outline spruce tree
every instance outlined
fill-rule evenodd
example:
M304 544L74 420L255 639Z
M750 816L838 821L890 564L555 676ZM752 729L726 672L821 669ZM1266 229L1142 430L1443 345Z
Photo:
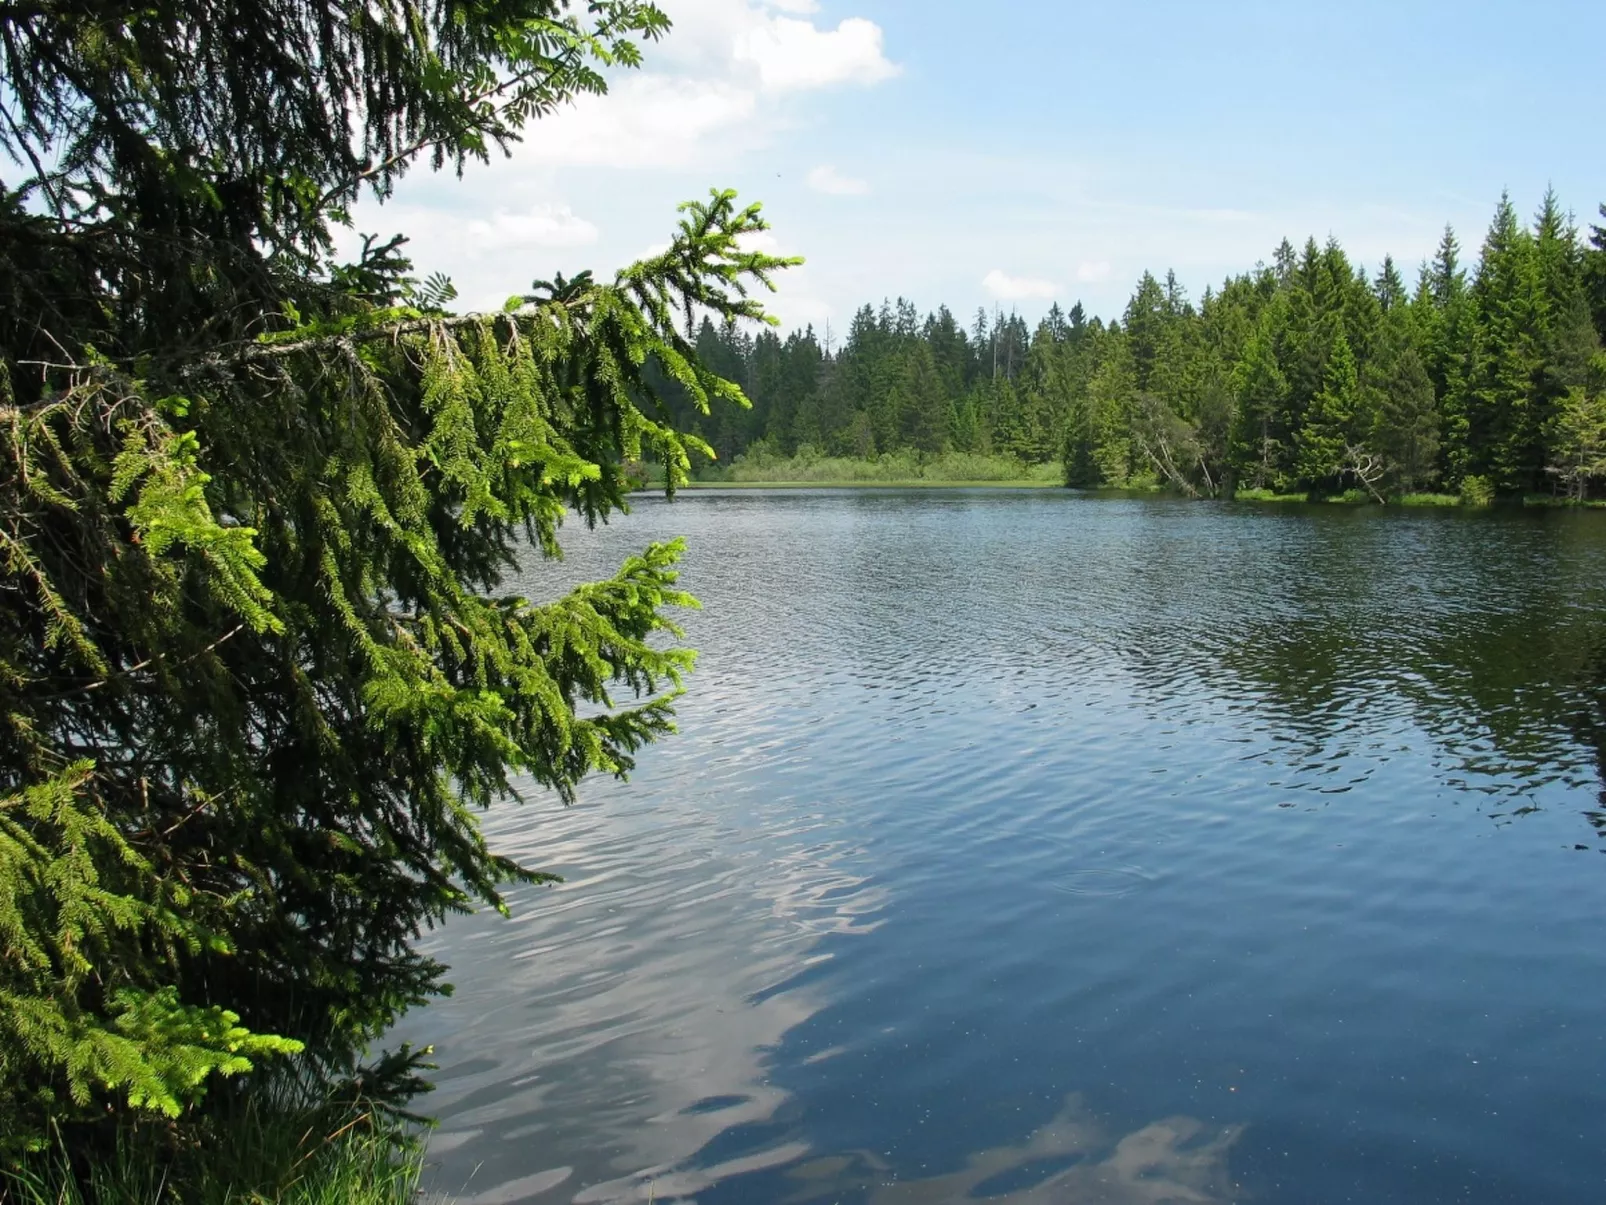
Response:
M1487 234L1472 291L1471 333L1466 406L1468 471L1491 478L1499 489L1513 491L1536 488L1541 465L1535 453L1545 416L1535 388L1541 361L1545 321L1544 298L1534 237L1521 226L1508 196L1503 196Z
M1571 391L1589 386L1591 367L1602 347L1591 317L1584 253L1575 227L1562 210L1553 190L1546 194L1534 224L1534 249L1540 296L1536 306L1539 366L1532 387L1532 399L1522 437L1524 462L1530 487L1543 481L1543 474L1532 471L1548 462L1551 421Z
M1404 281L1391 255L1386 255L1374 285L1380 308L1386 314L1392 312L1407 300L1407 295Z
M1297 469L1300 478L1309 485L1320 487L1340 475L1345 466L1356 420L1359 398L1357 363L1346 335L1335 327L1327 357L1323 384L1306 413L1296 441Z
M1584 254L1583 272L1585 283L1585 290L1598 338L1606 346L1606 225L1591 225L1589 245ZM1600 217L1606 222L1606 203L1599 206Z
M1363 371L1363 394L1369 399L1370 431L1366 433L1366 443L1383 457L1391 483L1402 493L1415 492L1436 477L1440 433L1438 412L1432 381L1418 351L1412 345L1407 328L1398 319L1400 309L1394 309L1380 341L1380 346Z
M1476 471L1467 382L1470 356L1471 316L1465 273L1460 264L1460 246L1452 227L1446 226L1433 261L1423 265L1412 306L1417 345L1435 390L1440 410L1440 463L1449 484L1457 486L1466 474Z
M1548 471L1570 500L1581 502L1588 498L1592 487L1606 479L1606 392L1581 386L1571 390L1561 400L1552 419L1548 434L1551 450Z
M723 321L764 317L752 295L785 262L743 248L763 218L725 192L686 208L672 246L603 280L584 274L519 290L501 313L452 316L447 282L413 280L400 240L369 240L354 262L334 256L334 233L364 191L383 196L417 163L458 169L512 143L527 123L581 93L603 91L602 66L632 66L668 23L652 4L602 0L577 15L557 0L461 6L291 2L76 6L44 0L0 11L5 153L22 173L0 196L0 412L5 418L0 518L6 580L0 626L0 1136L10 1146L37 1140L53 1122L194 1108L213 1079L301 1049L309 1074L334 1073L408 1008L441 990L445 968L414 948L419 931L479 903L501 907L500 886L544 877L490 849L475 817L520 775L567 798L588 772L626 773L638 748L670 729L673 698L692 656L672 643L676 547L651 546L608 579L541 602L506 593L502 577L519 562L555 554L565 515L596 523L624 507L634 462L658 459L673 487L702 445L677 425L655 381L675 379L700 409L743 401L740 388L700 363L683 324L696 312Z
M923 339L911 339L893 393L897 425L897 446L911 448L928 455L942 452L947 442L948 432L947 412L948 401L929 345Z

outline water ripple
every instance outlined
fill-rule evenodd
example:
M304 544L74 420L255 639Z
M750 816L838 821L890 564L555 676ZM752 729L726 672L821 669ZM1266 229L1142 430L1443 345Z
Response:
M1599 515L1395 513L1080 499L1055 493L808 491L647 500L614 528L572 533L564 563L531 562L517 588L538 599L605 572L650 539L689 537L683 584L705 603L685 624L702 658L680 712L682 734L644 753L632 783L591 782L571 809L544 798L486 816L493 846L566 882L512 894L513 917L455 920L423 945L453 966L457 993L408 1019L402 1035L439 1047L433 1187L475 1205L569 1201L1158 1202L1594 1202L1606 1197L1596 1120L1606 1111L1606 955L1597 933L1606 887L1596 828L1606 747L1606 524Z

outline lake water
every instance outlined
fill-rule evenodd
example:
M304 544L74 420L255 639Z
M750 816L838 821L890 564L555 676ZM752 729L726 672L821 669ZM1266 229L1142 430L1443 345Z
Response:
M1361 510L1081 498L1063 493L808 491L647 498L607 530L568 532L568 561L532 568L518 588L538 597L607 571L650 540L687 536L684 583L705 605L685 623L702 659L680 711L682 734L644 752L631 782L592 781L572 809L541 798L487 817L495 846L568 881L512 894L513 916L455 919L425 943L452 966L457 993L408 1018L401 1035L438 1046L429 1186L468 1205L538 1202L1001 1202L1011 1205L1591 1203L1606 1201L1606 838L1596 828L1606 722L1606 515Z

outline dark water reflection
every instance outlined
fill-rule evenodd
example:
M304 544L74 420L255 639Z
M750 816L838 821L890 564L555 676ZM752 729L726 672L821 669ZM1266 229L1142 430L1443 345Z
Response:
M516 895L514 918L456 921L428 944L453 965L458 992L407 1023L441 1053L432 1185L472 1205L541 1201L1164 1203L1171 1202L1597 1202L1606 1198L1605 861L1606 516L1281 509L959 491L695 495L671 505L649 499L611 530L572 533L567 563L531 568L532 595L603 572L650 538L689 537L685 582L706 605L687 625L703 659L681 714L683 735L645 755L631 784L593 783L571 810L541 800L487 818L496 845L569 881Z

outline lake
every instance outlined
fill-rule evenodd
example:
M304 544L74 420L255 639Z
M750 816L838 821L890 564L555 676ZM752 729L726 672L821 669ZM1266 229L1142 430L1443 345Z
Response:
M534 566L512 587L538 598L599 575L651 540L687 537L683 582L705 607L684 620L701 662L679 711L682 733L644 751L630 783L594 779L568 810L544 796L487 815L493 846L567 882L512 893L513 916L456 918L423 944L452 966L456 994L410 1016L398 1035L438 1047L428 1188L468 1205L526 1202L1001 1202L1007 1205L1559 1203L1606 1201L1606 835L1596 829L1606 737L1606 515L1257 506L1032 492L817 490L645 497L607 529L567 528L567 561Z

